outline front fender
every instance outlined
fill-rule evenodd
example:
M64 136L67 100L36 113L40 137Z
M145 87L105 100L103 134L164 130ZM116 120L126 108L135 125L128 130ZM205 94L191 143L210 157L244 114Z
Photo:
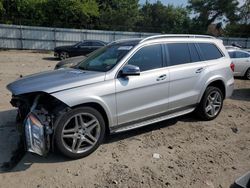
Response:
M58 99L63 102L70 107L81 105L88 103L95 103L101 106L105 111L108 118L109 126L111 127L117 125L116 110L115 93L115 89L113 81L107 81L107 83L101 83L75 88L73 88L69 90L65 90L53 93L51 93L52 96Z

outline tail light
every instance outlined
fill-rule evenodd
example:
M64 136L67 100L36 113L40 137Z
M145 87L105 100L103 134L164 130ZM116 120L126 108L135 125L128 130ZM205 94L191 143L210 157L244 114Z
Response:
M235 69L235 66L233 62L230 64L231 71L232 69L233 73Z

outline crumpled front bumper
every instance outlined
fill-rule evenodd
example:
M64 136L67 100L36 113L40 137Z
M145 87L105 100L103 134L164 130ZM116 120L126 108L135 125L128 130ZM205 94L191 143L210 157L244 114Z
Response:
M27 116L24 122L25 135L26 141L26 146L28 151L43 156L47 154L46 139L45 140L46 136L45 127L40 120L38 116L31 112L30 112Z

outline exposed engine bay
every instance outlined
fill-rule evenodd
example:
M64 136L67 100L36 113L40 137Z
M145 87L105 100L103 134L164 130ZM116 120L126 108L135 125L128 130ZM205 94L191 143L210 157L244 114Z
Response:
M20 126L21 133L25 136L23 136L26 148L27 151L35 153L44 156L48 153L53 145L53 133L55 128L54 124L57 116L64 112L63 111L67 109L66 105L57 99L45 93L30 93L28 94L24 94L12 97L11 103L13 106L18 108L17 121Z

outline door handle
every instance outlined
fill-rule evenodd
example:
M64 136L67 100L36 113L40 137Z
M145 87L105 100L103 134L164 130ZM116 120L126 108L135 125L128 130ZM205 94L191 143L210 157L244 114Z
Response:
M203 68L199 68L194 72L196 73L200 73L205 69Z
M157 78L157 81L161 81L166 79L167 75L165 74L162 75Z

